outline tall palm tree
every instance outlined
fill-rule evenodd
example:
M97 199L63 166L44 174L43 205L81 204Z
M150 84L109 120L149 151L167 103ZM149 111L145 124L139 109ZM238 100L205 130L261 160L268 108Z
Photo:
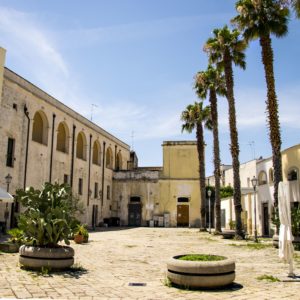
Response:
M211 128L210 117L210 106L204 106L203 102L196 102L192 105L188 105L181 115L181 119L183 122L182 131L186 131L190 133L196 128L197 147L199 164L200 191L201 198L200 211L201 218L200 223L200 230L205 230L206 226L206 219L205 221L206 214L206 210L205 201L206 197L205 180L205 149L204 132L203 125L207 128Z
M295 12L297 18L300 18L300 0L290 0L291 4L292 7Z
M215 68L211 65L209 65L206 71L202 71L197 73L195 81L195 87L197 95L204 100L207 96L209 91L209 98L211 110L211 119L213 134L213 141L214 163L215 190L215 215L216 221L215 232L220 234L221 230L221 213L220 190L220 150L219 143L218 120L217 95L225 96L225 79L223 74L219 70Z
M262 63L263 62L265 73L265 78L267 86L267 94L266 107L270 141L271 142L273 162L274 172L274 202L276 207L278 203L278 186L282 178L281 145L281 140L280 125L278 111L278 104L275 86L275 82L273 66L273 53L271 35L272 33L277 37L282 37L286 35L288 31L288 25L289 9L285 6L280 4L280 1L268 0L261 0L257 1L249 0L241 0L236 2L236 8L239 14L232 21L241 30L243 30L243 36L247 42L258 38L261 46Z
M246 48L246 43L240 39L240 34L237 29L231 30L226 26L220 29L216 29L213 31L214 37L208 39L203 49L209 54L209 59L211 63L216 63L218 67L224 69L226 88L226 96L228 101L229 111L229 120L231 144L230 148L231 152L233 170L234 192L234 201L236 221L236 238L244 238L241 216L242 209L241 202L241 189L239 169L240 165L239 158L239 154L238 133L236 123L236 114L234 92L233 70L232 63L244 69L246 68L245 60L245 56L244 52Z

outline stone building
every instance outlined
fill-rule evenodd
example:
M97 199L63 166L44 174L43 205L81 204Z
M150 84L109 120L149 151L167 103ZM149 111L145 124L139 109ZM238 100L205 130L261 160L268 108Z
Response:
M272 157L255 159L240 165L241 192L242 196L241 200L243 209L242 216L242 221L245 229L250 235L254 235L255 215L254 208L256 203L256 222L258 234L262 236L272 236L274 232L275 228L271 221L274 210L274 175ZM300 144L298 144L286 149L282 150L282 168L283 182L287 182L290 192L290 196L291 207L298 207L300 202L300 183L299 179L300 161ZM221 207L223 219L223 227L229 229L231 221L235 220L233 197L229 197L221 200ZM229 168L224 173L224 181L225 185L233 186L233 169ZM258 179L255 196L251 180L255 176Z
M200 226L199 218L200 212L200 194L198 164L197 149L196 141L165 141L162 146L163 148L163 167L145 168L137 168L130 170L115 173L113 183L114 196L121 220L121 224L137 226L150 224L150 221L154 221L154 225L165 226Z
M85 206L85 214L79 218L90 225L96 224L104 218L111 216L112 198L112 183L113 171L127 169L127 163L130 159L130 149L128 145L85 118L12 71L4 67L5 57L5 50L0 48L0 87L2 91L0 106L1 115L0 122L0 152L2 156L0 163L0 167L2 175L0 179L1 186L5 186L5 175L9 173L13 177L9 188L12 194L16 189L31 186L39 189L44 182L69 183L72 187L73 193L79 197ZM18 207L9 208L18 211ZM13 218L9 222L12 226ZM3 203L1 208L3 216Z
M156 225L167 226L199 226L200 204L198 162L196 142L192 141L168 142L163 142L163 167L143 168L138 167L138 161L135 152L131 151L128 145L68 107L25 79L5 67L5 50L0 47L0 91L1 89L0 108L1 115L0 122L0 168L2 172L0 179L0 186L6 187L5 177L8 173L13 177L8 189L13 194L17 189L29 187L40 188L46 182L68 183L72 188L73 193L81 200L85 208L85 213L79 217L81 221L91 226L96 226L100 223L109 223L134 226ZM14 216L21 210L16 203L8 207L0 203L0 222L6 222L9 227L14 226ZM8 220L3 217L7 214L7 207L9 215Z

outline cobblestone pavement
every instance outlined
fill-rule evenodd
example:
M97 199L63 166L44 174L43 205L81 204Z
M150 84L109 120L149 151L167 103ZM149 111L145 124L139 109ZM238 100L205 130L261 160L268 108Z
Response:
M230 299L300 299L300 282L270 282L256 279L262 275L272 275L279 278L287 273L287 266L280 261L277 255L277 250L271 247L256 250L246 246L246 242L240 242L229 240L225 240L207 233L201 233L196 229L170 228L134 228L130 229L110 229L90 233L90 243L81 245L71 244L75 249L77 269L71 272L40 274L23 270L18 266L18 254L0 254L0 298L93 299ZM167 286L165 276L167 259L172 256L185 253L206 253L224 255L236 260L236 278L235 283L230 289L207 291L196 291L182 290ZM300 274L300 252L297 252L296 273ZM145 286L129 286L129 283L145 283Z

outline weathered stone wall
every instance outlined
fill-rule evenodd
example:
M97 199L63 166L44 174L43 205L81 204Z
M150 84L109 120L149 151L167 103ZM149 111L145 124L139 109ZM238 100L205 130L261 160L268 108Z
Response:
M154 215L159 213L158 209L159 205L159 186L158 181L161 168L155 168L155 170L144 168L139 168L134 170L128 171L115 172L113 176L113 204L112 208L113 216L120 218L121 225L128 225L128 210L130 201L130 197L140 197L141 201L141 226L147 226L147 221L152 220Z
M103 143L107 144L106 149L110 146L113 152L114 169L116 152L122 154L122 169L126 169L129 158L129 146L104 130L61 103L18 75L5 68L0 109L1 113L0 124L0 153L2 157L0 161L0 168L2 172L0 179L1 186L5 187L5 177L9 172L13 178L10 187L12 195L16 189L23 188L24 184L27 131L28 121L24 112L24 106L28 109L30 121L30 127L26 186L33 186L39 189L43 183L50 180L50 163L53 123L53 117L55 113L52 172L52 181L62 183L67 174L70 182L72 153L72 138L73 126L76 126L74 164L73 189L74 194L78 194L78 182L81 177L83 181L82 195L78 196L86 207L85 213L80 217L82 221L91 225L92 219L92 205L98 205L98 221L111 216L111 199L107 201L107 185L112 191L112 169L104 167L104 182L103 203L101 199L103 168ZM37 111L43 112L47 119L47 125L48 136L46 146L32 140L33 117ZM56 150L58 127L61 122L65 123L68 129L68 152L64 153ZM91 146L97 139L101 147L101 165L93 164L91 158L90 179L90 190L88 186L89 162L90 135L92 135ZM86 160L76 158L76 142L77 136L80 131L84 133L87 143L85 147L86 155ZM15 139L15 146L14 155L15 159L13 167L6 167L7 144L9 137ZM98 181L99 194L94 196L94 183ZM3 209L5 205L0 204L0 221L3 221ZM93 155L93 151L91 147L91 155Z

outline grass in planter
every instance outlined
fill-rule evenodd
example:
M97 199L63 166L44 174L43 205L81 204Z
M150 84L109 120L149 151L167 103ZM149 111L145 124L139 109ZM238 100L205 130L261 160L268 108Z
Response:
M266 274L262 275L258 277L257 276L257 280L265 280L269 282L280 282L280 280L278 278L271 275L267 275Z
M191 254L189 255L185 255L178 258L179 260L192 261L218 261L223 260L226 258L223 256L214 255L200 254Z

